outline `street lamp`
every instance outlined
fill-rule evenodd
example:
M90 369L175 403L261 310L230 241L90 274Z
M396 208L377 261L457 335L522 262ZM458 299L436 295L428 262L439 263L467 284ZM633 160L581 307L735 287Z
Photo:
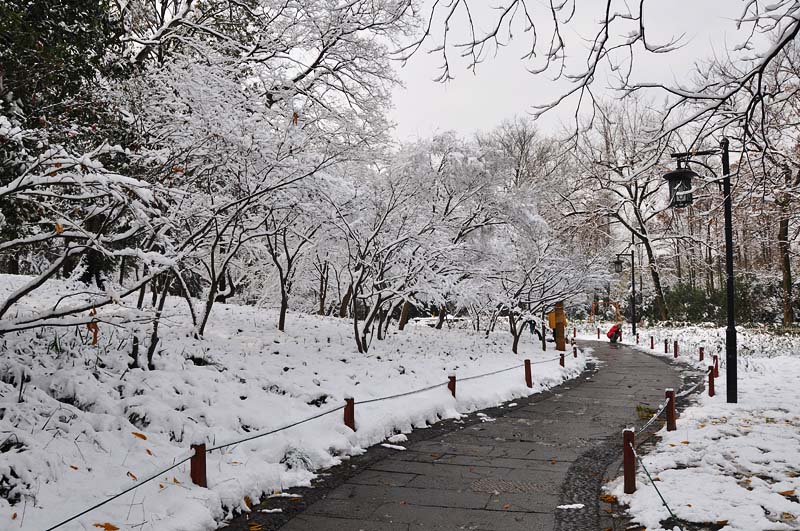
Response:
M723 175L722 180L724 199L724 222L726 265L727 317L726 340L726 379L727 403L738 403L737 380L737 336L735 326L733 252L732 221L732 208L730 174L729 157L729 140L724 137L720 141L720 148L711 150L679 153L671 153L672 157L677 159L678 168L663 177L669 182L669 206L676 208L686 207L692 203L692 194L691 179L699 176L687 166L691 163L700 164L716 175L707 165L691 160L691 156L699 156L721 154Z
M632 334L635 336L637 330L636 325L636 292L635 273L634 250L632 246L630 253L631 277L632 296L631 297L631 312ZM623 269L623 265L622 254L618 254L613 264L616 273L621 273Z

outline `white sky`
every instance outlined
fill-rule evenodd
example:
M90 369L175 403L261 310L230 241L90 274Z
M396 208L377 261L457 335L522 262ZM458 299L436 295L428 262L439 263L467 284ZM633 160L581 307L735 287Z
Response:
M526 65L520 58L526 48L530 34L517 30L517 34L509 44L479 66L476 76L465 69L466 62L456 62L457 52L451 54L451 71L456 79L444 84L432 81L439 74L440 56L425 53L439 42L431 40L398 72L407 88L395 90L392 118L397 124L396 136L402 140L411 140L447 130L454 130L462 134L493 128L505 119L529 112L532 105L550 102L565 85L561 82L553 82L551 73L532 75L525 70ZM680 78L690 70L694 61L731 48L746 38L744 30L737 32L732 19L739 15L744 3L736 0L652 0L646 3L646 29L649 41L659 43L667 41L673 36L685 35L683 48L668 54L638 56L637 80L664 81ZM576 16L564 36L573 74L585 60L587 44L579 40L596 33L598 14L606 3L599 0L577 0ZM502 5L507 0L471 0L476 26L487 28L494 17L488 7L475 7L482 5ZM539 127L546 132L555 132L562 121L570 119L575 107L568 105L554 113L546 115L539 120ZM450 42L462 42L465 36L463 18L450 24L454 29ZM542 18L546 35L540 34L540 40L549 37L547 13L538 2L528 2L540 10L538 20ZM596 80L597 92L609 85L605 79Z

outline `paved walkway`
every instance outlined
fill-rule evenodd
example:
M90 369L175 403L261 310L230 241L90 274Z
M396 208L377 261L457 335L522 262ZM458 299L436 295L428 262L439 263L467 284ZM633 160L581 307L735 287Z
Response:
M621 453L620 432L626 426L642 423L635 408L640 404L655 409L663 402L665 387L680 388L681 378L677 368L660 359L620 346L599 342L587 342L600 362L598 367L590 367L581 377L547 393L517 401L517 406L486 411L495 421L486 423L473 414L466 424L447 422L435 429L414 431L404 453L377 447L321 479L314 489L301 489L304 497L297 505L288 500L272 501L261 507L284 507L283 515L256 513L234 520L228 530L249 529L254 522L263 526L256 529L291 531L452 531L458 530L503 531L596 531L613 525L599 515L598 492L608 470L613 476ZM584 504L583 509L557 509L564 504Z

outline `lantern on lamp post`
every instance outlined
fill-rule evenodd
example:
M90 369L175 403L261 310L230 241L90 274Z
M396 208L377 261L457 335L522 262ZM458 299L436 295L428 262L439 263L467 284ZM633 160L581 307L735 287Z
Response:
M682 161L688 166L688 161L683 161L678 158L678 165L677 169L664 175L664 179L668 180L669 192L669 206L675 208L685 208L692 204L693 200L692 183L692 179L698 175L687 167L682 167Z
M615 259L613 263L614 267L614 271L617 273L621 273L623 269L623 262L620 257L619 254L616 259Z
M732 218L732 209L729 152L729 139L722 137L719 149L680 153L674 153L670 155L677 160L677 169L664 175L669 185L669 206L675 208L681 208L689 206L693 201L691 179L699 176L688 167L689 163L699 164L714 173L709 167L700 162L691 160L691 156L700 156L721 154L722 160L722 174L721 179L724 198L724 224L726 267L726 303L727 317L726 340L726 390L728 403L734 403L738 402L737 375L737 336L735 324L734 289ZM718 183L720 179L715 175L715 179Z

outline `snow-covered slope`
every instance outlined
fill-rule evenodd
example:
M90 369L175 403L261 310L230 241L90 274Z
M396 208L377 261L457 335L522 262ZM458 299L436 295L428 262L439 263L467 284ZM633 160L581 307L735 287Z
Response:
M524 357L542 361L558 356L553 350L543 353L529 335L522 338L520 356L510 354L511 336L504 331L486 335L465 330L436 330L422 325L391 332L387 341L374 341L368 355L354 352L350 321L291 313L286 334L276 330L277 312L249 307L217 305L204 340L191 339L191 326L183 299L169 299L162 325L162 349L155 359L156 370L127 369L131 344L126 330L100 324L99 345L93 348L86 326L42 329L0 337L0 529L41 530L119 492L186 456L191 443L224 444L342 406L347 395L361 401L446 382L449 374L465 377L519 365ZM356 406L356 433L343 426L341 411L275 434L208 454L208 490L191 485L187 463L59 529L90 529L107 524L121 529L202 531L213 529L233 511L246 510L246 498L257 500L261 494L309 483L315 472L398 433L550 387L578 374L586 363L582 353L577 360L568 355L566 369L554 361L534 365L534 389L525 387L523 368L460 383L455 401L443 386L418 395ZM53 281L34 304L54 304L62 295L79 293L81 287ZM8 276L0 278L0 289L9 291L22 279ZM122 314L130 310L118 307L101 311Z

